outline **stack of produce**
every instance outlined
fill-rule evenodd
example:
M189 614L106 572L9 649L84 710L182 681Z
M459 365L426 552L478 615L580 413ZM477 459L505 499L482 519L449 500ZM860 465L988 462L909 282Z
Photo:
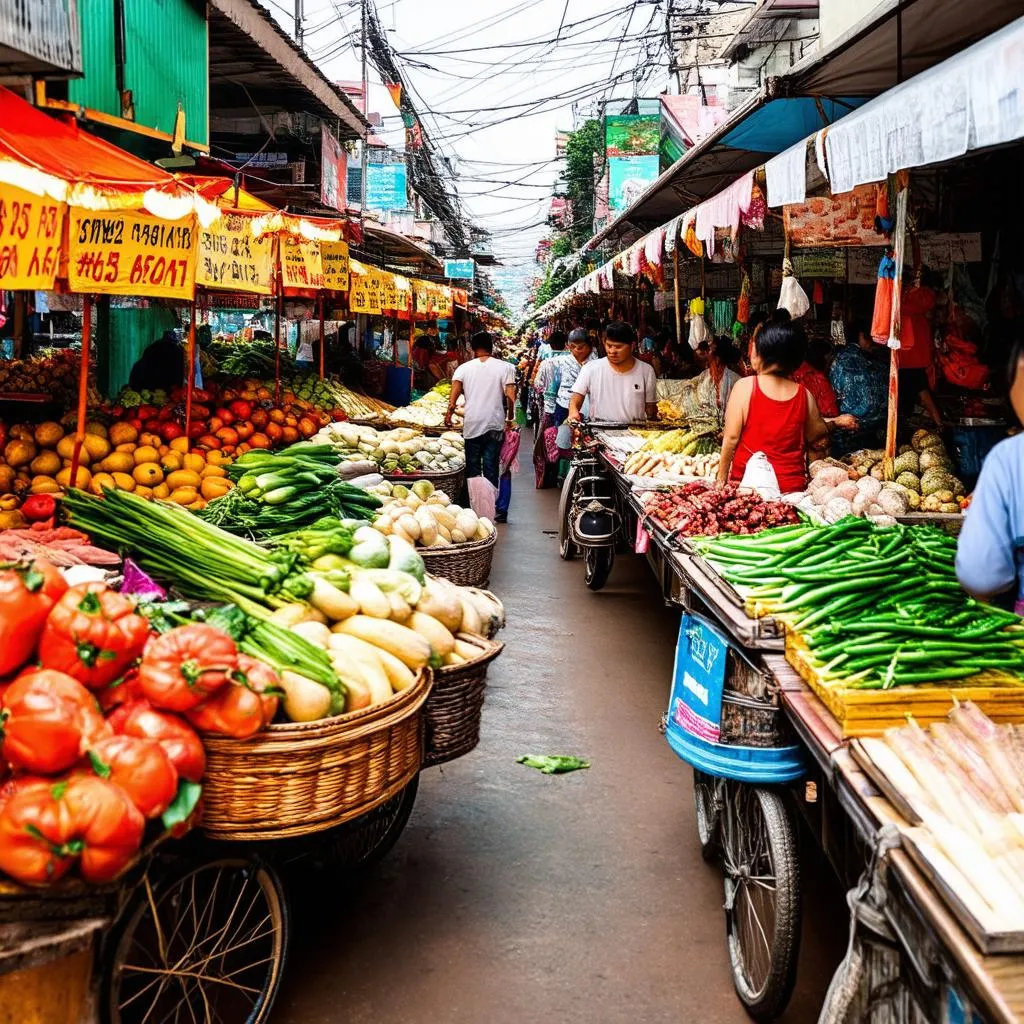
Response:
M338 459L334 446L299 443L279 452L251 451L239 457L230 467L229 474L237 485L235 489L210 504L200 515L209 522L235 533L249 533L259 537L287 532L325 517L371 519L382 501L362 488L343 481L338 474Z
M80 360L80 352L70 349L52 349L27 359L0 360L0 393L45 395L54 401L67 405L72 403L77 392Z
M684 486L666 490L642 492L640 501L645 513L666 530L686 536L714 536L721 533L749 534L770 528L800 522L799 515L792 505L779 501L768 502L761 499L755 492L741 491L733 484L716 487L701 481L695 481Z
M179 434L167 441L162 433L140 433L131 423L117 422L108 427L99 421L89 421L80 454L75 486L99 495L105 488L134 491L141 496L167 499L194 509L204 508L207 501L231 490L224 463L230 461L219 451L189 450L189 440ZM24 496L59 494L71 486L71 466L75 443L73 426L68 434L64 425L50 421L31 426L17 425L8 431L0 473L0 494ZM9 516L0 522L5 526L24 526L24 518Z
M69 588L57 568L42 559L0 571L0 675L13 679L1 696L4 727L0 764L11 775L0 800L0 869L18 882L35 885L53 884L75 868L86 882L111 882L134 861L148 832L153 839L165 830L183 831L193 820L206 763L200 733L245 738L263 729L277 713L279 678L270 666L239 651L231 637L210 624L187 624L157 635L131 599L96 582Z
M1024 727L994 724L973 702L955 706L946 721L933 723L926 730L912 720L905 727L888 729L880 739L861 738L860 747L924 827L910 831L913 842L970 912L989 931L1022 931L1024 922Z
M711 436L699 434L680 429L653 434L626 460L623 471L628 475L652 477L663 476L691 477L713 479L717 474L720 455L720 446Z
M74 521L101 542L128 550L146 572L191 599L232 603L253 619L241 634L240 648L259 657L280 671L284 712L293 721L309 721L360 708L390 697L380 686L368 689L362 665L325 641L324 631L352 635L400 661L406 671L384 656L394 689L428 664L441 664L455 650L453 633L463 630L481 631L481 610L474 618L468 608L482 608L486 599L461 588L454 592L446 615L434 623L436 586L426 587L423 562L413 547L396 536L386 537L365 524L328 519L306 529L276 536L273 551L234 536L175 506L141 501L129 493L113 492L101 500L75 491L65 499ZM462 614L456 623L455 596Z
M316 435L315 442L334 445L345 474L352 472L371 473L377 471L390 475L455 472L465 465L463 436L453 431L436 438L427 437L410 428L398 428L388 431L379 431L372 427L345 423L335 423L324 428Z
M909 505L914 510L929 512L959 513L965 502L965 487L955 475L953 462L938 433L923 429L915 432L910 444L899 447L894 464L894 481L908 492ZM869 476L882 480L884 450L866 450L854 453L845 460L851 466L851 477Z
M783 620L801 642L800 661L810 666L819 685L858 689L884 689L905 685L960 682L978 677L1019 683L1024 674L1024 624L1019 617L968 597L957 582L954 566L956 542L939 530L926 526L880 528L863 519L850 517L828 527L790 527L766 532L755 538L720 538L694 542L701 553L746 597L758 614L770 614Z
M660 420L666 422L677 422L684 419L684 412L680 407L670 400L666 399L662 399L657 402L658 416Z
M348 388L335 378L329 377L322 379L316 374L308 373L296 375L286 380L286 385L299 399L310 402L315 408L343 412L348 419L382 423L394 407L379 399L358 393ZM343 418L333 415L332 419L337 420Z
M7 529L0 532L0 559L6 564L42 558L61 568L85 564L96 566L111 567L119 565L121 560L117 555L91 544L88 536L80 531L67 527L49 527L44 519L28 529ZM25 507L29 507L29 502L46 500L55 505L54 499L46 494L27 499Z
M448 407L451 386L450 382L445 381L440 383L407 406L396 409L387 416L388 423L393 426L409 426L425 429L442 430ZM461 406L453 412L453 424L460 427L463 417Z
M916 507L919 496L895 482L884 482L876 476L863 475L831 460L819 460L810 465L811 480L806 495L797 503L800 509L829 523L834 523L849 516L869 516L881 524L891 525L895 523L895 517L905 515Z
M386 481L370 489L384 498L384 507L373 525L382 534L395 536L410 543L427 548L436 548L487 540L495 531L494 525L485 517L478 517L473 510L454 504L443 491L436 490L430 481L420 480L408 487Z

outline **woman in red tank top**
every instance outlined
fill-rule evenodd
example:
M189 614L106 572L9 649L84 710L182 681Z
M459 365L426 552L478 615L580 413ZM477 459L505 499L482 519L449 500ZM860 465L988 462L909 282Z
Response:
M827 436L827 428L813 397L806 388L790 379L790 374L800 366L806 353L806 339L802 329L785 318L781 317L763 327L756 337L752 361L757 376L742 379L735 384L726 411L719 480L739 482L752 455L762 451L773 467L782 493L803 490L807 483L807 447L816 445Z

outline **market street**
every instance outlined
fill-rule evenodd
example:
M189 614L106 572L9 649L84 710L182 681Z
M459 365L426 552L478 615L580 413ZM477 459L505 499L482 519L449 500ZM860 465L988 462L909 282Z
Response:
M678 612L663 607L645 560L619 558L606 590L594 595L584 587L582 564L559 561L555 536L557 491L534 491L528 472L515 478L511 525L503 529L491 585L506 601L510 626L498 636L507 648L490 672L481 743L474 753L441 769L425 769L411 823L388 858L351 890L320 891L316 903L295 906L290 964L272 1019L281 1024L400 1022L404 1024L502 1024L532 1020L587 1024L612 1022L734 1024L748 1020L732 988L726 951L720 868L702 863L695 832L690 769L674 756L657 730L670 682ZM797 988L783 1021L814 1021L847 932L841 893L819 851L806 842L804 863L807 916ZM592 769L550 778L514 762L523 753L574 753L591 759Z

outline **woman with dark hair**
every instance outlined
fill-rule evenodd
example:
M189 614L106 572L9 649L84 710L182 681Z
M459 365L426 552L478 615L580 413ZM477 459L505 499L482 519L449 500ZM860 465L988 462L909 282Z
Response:
M1018 614L1024 614L1024 432L997 443L986 457L959 537L956 564L957 575L963 588L976 597L990 600L1002 598L997 603L1012 605ZM1011 346L1007 371L1009 400L1019 421L1024 422L1024 337L1018 336Z
M807 482L806 454L809 447L815 447L827 437L827 427L810 392L802 385L793 381L791 375L805 359L807 344L803 329L780 316L757 332L752 361L755 376L740 379L734 384L726 410L723 443L719 471L719 481L740 481L751 455L763 452L774 469L782 493L803 490Z

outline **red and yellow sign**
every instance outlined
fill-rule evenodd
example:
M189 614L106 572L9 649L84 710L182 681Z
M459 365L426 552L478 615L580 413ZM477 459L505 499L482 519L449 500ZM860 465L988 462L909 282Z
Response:
M194 216L171 222L136 212L100 212L72 209L69 216L68 277L70 289L75 292L165 297L189 300L194 296L197 234Z
M299 242L289 239L283 239L281 243L281 257L282 279L285 288L306 289L319 289L324 287L320 243L316 241L307 241Z
M325 241L320 241L320 249L324 287L331 290L340 291L348 291L350 286L350 258L348 242L342 241L333 242Z
M274 252L274 237L269 234L257 239L252 232L253 217L225 212L209 229L199 231L196 273L196 284L202 286L258 294L271 294L273 290Z
M354 313L377 314L381 313L380 302L380 291L373 277L373 269L353 260L350 281L349 304L350 311Z
M67 205L49 198L37 196L12 186L0 184L0 290L52 289L58 269L63 224Z
M395 311L400 308L398 290L395 275L388 272L381 271L380 274L382 285L382 296L381 303L384 310L391 311Z
M442 318L450 318L454 316L453 292L450 287L441 285L437 291L437 315Z
M427 282L417 279L412 282L415 298L415 313L421 316L426 316L429 311L430 302L429 293L429 286Z

